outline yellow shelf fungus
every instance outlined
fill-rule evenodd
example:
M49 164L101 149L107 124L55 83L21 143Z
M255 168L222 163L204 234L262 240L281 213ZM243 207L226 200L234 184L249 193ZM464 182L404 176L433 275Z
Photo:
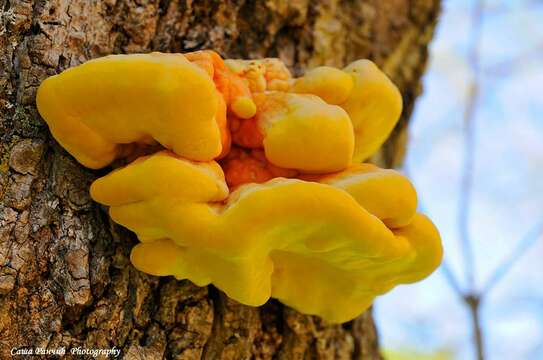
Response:
M442 254L439 233L428 218L416 212L417 196L412 184L400 173L360 162L382 145L401 113L401 97L392 83L370 61L358 61L341 70L320 66L295 80L278 59L224 60L211 50L185 54L116 55L94 60L43 81L36 102L54 137L83 165L94 168L104 167L119 157L131 162L94 182L90 190L92 199L109 207L111 219L136 233L141 242L132 250L131 261L137 269L155 275L189 279L199 286L213 284L242 304L257 306L274 297L303 313L318 315L331 322L346 322L363 312L375 298L399 284L419 281L438 267Z
M372 62L368 60L358 60L345 67L342 71L328 67L321 67L314 69L301 78L294 81L292 91L299 93L308 93L320 96L329 103L341 106L350 116L354 128L355 138L355 149L353 159L355 163L361 162L373 155L389 136L400 116L402 109L402 100L400 92L388 77Z
M439 263L441 255L439 234L429 220L416 212L416 196L408 180L395 171L363 166L324 179L320 182L278 178L262 184L244 184L228 195L222 172L216 163L194 163L164 151L149 156L96 180L91 187L91 195L96 201L109 206L111 219L136 233L142 242L132 252L131 260L138 269L156 275L173 275L180 279L188 278L201 286L213 283L233 299L248 305L262 305L272 296L302 312L319 315L332 322L342 322L353 318L369 306L375 296L384 293L400 282L416 281L432 272ZM381 197L367 196L377 189ZM385 223L404 225L390 229ZM377 207L377 215L368 211Z
M219 155L221 151L220 131L215 118L219 105L219 94L209 76L199 67L191 63L181 54L153 54L139 55L114 55L92 60L47 79L40 86L37 95L37 107L57 141L85 166L92 168L99 168L107 165L115 159L120 149L119 145L135 142L147 143L155 141L183 156L197 160L210 160Z
M262 144L266 157L271 163L279 167L309 172L325 173L342 170L350 165L353 154L354 146L353 126L348 115L341 107L328 104L315 95L303 95L281 92L270 92L255 96L258 110L258 115L253 119L262 135Z

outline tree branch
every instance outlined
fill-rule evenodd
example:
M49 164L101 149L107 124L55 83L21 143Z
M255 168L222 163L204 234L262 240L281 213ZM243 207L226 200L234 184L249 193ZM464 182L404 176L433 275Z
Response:
M535 224L520 240L515 248L493 271L485 284L481 293L485 295L489 293L511 269L533 245L535 245L540 237L543 233L543 221Z
M475 263L472 240L469 229L469 221L471 213L471 205L473 186L473 175L475 167L475 159L476 135L475 118L480 96L480 51L482 39L482 27L485 4L484 0L478 0L474 6L471 18L472 36L468 57L468 61L472 72L472 78L467 101L463 116L464 128L464 161L458 209L458 222L461 247L464 261L467 286L467 295L463 298L469 309L472 322L473 342L475 347L478 360L484 360L484 346L483 333L480 321L480 306L481 297L475 291Z
M469 63L473 74L473 78L469 88L469 94L463 116L464 128L464 164L461 183L461 189L458 210L458 223L460 235L460 239L465 268L467 284L469 291L473 291L475 287L475 264L472 243L469 228L469 221L471 210L471 203L473 184L473 175L475 164L475 142L476 138L475 125L475 118L480 92L480 56L479 51L482 38L482 25L484 4L484 0L479 0L474 8L472 16L472 32L473 36L468 57Z
M476 349L477 353L477 360L485 360L484 351L483 334L480 319L480 315L481 295L473 293L465 296L464 300L468 307L469 308L472 321L472 325L474 333L473 335Z
M447 262L443 259L441 264L440 269L445 277L446 281L453 290L459 297L463 298L464 296L464 292L459 284L459 283L456 277L449 266Z

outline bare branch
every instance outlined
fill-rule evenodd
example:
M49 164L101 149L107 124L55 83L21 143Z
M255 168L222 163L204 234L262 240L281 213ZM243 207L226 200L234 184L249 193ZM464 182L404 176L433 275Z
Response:
M475 287L475 262L471 238L469 230L469 222L471 210L471 203L473 184L474 161L476 133L475 132L475 117L480 95L480 50L482 38L482 29L484 2L483 0L479 0L473 9L472 20L472 39L468 59L473 76L472 81L469 87L469 93L463 116L464 128L464 165L462 175L458 212L458 222L461 246L465 268L468 291L473 291Z
M472 79L463 116L464 128L464 160L458 208L458 221L461 250L463 255L467 285L467 294L463 299L469 309L472 322L473 342L478 360L484 360L484 350L483 331L480 321L480 306L481 297L475 293L475 263L472 240L469 230L469 221L471 213L471 205L473 186L473 178L475 166L476 129L475 124L476 111L479 105L481 69L480 60L480 51L482 39L482 27L485 4L485 0L478 0L473 9L471 17L472 37L468 56L468 60L472 73Z
M445 277L446 281L452 289L460 298L464 298L464 292L461 288L457 279L452 270L444 258L441 264L440 269Z
M477 360L484 360L485 357L484 352L483 333L480 318L480 313L481 297L476 294L469 294L464 297L464 300L468 307L469 308L472 321L473 336L477 353Z
M532 227L517 244L515 248L495 269L491 274L483 287L482 294L488 294L514 266L530 248L536 244L538 239L543 235L543 220Z

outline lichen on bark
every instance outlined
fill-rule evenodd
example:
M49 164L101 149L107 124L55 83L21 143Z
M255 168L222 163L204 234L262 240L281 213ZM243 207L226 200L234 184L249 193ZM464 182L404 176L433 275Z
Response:
M209 47L230 58L280 57L294 73L322 64L341 66L357 58L370 58L377 62L401 89L405 105L402 119L382 151L373 160L383 165L395 166L401 163L406 141L406 124L417 96L427 57L427 47L432 35L439 9L439 0L200 1L180 0L0 0L0 358L8 358L10 349L21 346L110 348L114 345L121 348L125 359L243 359L247 358L266 359L379 359L377 336L370 311L344 325L328 326L315 317L301 315L273 300L258 309L236 304L215 288L199 288L186 281L153 277L136 271L130 264L128 254L136 240L133 234L111 222L105 210L91 201L88 194L89 183L105 171L90 171L77 164L52 138L35 108L35 91L44 78L90 59L109 54L157 51L182 52Z

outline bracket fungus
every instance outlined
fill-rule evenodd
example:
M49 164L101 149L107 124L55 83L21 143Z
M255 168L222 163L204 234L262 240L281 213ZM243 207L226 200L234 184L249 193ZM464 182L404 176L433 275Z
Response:
M303 313L318 315L334 324L352 319L370 306L374 298L399 284L419 281L438 267L442 254L439 233L428 218L416 212L417 194L408 179L399 173L360 162L373 154L389 135L401 112L401 96L390 80L372 62L362 59L342 69L319 67L294 80L283 63L276 59L250 60L224 60L211 50L184 54L115 55L93 60L45 80L38 90L37 106L58 142L84 166L101 169L121 157L129 163L96 180L89 189L94 200L109 207L110 218L136 233L141 243L133 248L130 259L136 268L149 274L187 279L200 286L213 284L241 303L258 307L272 296Z

